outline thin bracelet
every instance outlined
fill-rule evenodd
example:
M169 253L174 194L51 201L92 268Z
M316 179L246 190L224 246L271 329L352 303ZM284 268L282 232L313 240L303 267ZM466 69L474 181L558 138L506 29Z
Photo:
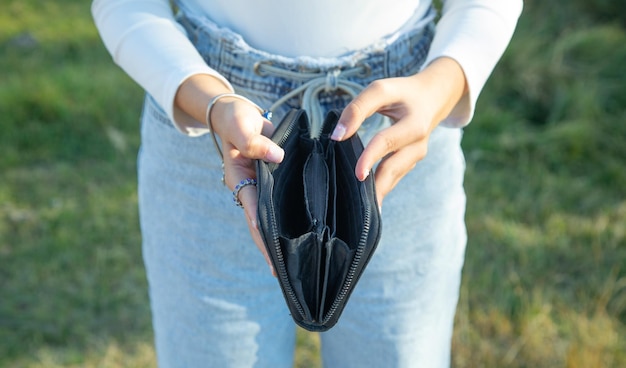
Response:
M211 114L212 110L215 105L221 98L228 97L236 98L247 102L251 104L258 109L262 116L269 120L271 119L271 112L263 109L255 103L247 98L241 95L234 93L224 93L216 96L211 99L207 107L206 112L206 122L209 128L209 131L213 140L215 147L223 162L223 154L218 142L212 126L211 118Z

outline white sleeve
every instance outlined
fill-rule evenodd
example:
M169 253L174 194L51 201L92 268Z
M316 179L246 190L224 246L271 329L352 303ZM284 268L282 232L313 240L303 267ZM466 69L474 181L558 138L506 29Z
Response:
M200 135L207 132L205 123L197 121L190 116L174 106L175 94L184 80L195 74L208 74L221 79L224 84L232 90L230 83L222 76L207 65L188 39L184 29L175 21L172 9L168 0L94 0L91 8L95 23L106 47L116 63L163 107L167 114L181 132L190 135Z
M463 127L469 123L473 115L476 102L483 87L506 48L512 36L523 7L523 0L446 0L444 4L441 18L437 24L435 36L424 66L440 57L447 56L457 61L463 69L468 85L469 91L454 108L447 118L442 121L441 125L448 127Z

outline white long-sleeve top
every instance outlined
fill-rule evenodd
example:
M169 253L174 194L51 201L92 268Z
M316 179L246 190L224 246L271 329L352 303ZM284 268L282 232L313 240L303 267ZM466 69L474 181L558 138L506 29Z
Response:
M268 0L264 1L244 0L185 0L181 2L186 9L207 17L220 26L227 27L239 34L254 48L285 56L332 57L370 45L424 15L431 4L431 0ZM169 0L94 0L92 6L93 17L106 47L115 61L126 73L155 98L182 132L189 117L174 106L174 97L181 83L194 74L209 74L219 78L232 89L231 83L207 65L186 36L184 29L175 21ZM471 120L478 95L509 42L522 9L522 0L444 0L442 15L437 24L435 36L424 65L440 57L450 57L459 63L466 76L469 92L441 124L450 127L462 127Z

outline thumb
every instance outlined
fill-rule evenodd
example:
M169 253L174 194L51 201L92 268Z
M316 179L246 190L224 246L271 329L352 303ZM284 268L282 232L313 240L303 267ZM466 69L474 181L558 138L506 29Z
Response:
M262 159L269 162L280 163L284 157L284 150L270 139L260 134L254 134L247 137L237 137L233 143L237 150L245 157L253 159Z
M381 84L376 81L369 85L345 107L331 136L332 140L340 141L348 138L355 134L363 122L369 117L375 113L385 105L384 99L386 95L382 89Z

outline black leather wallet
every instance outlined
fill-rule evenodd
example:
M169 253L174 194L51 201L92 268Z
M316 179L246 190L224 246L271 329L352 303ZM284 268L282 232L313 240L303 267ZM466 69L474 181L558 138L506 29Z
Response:
M381 235L381 220L375 194L373 174L361 183L354 174L356 162L364 148L357 134L342 142L332 141L330 137L340 115L339 111L332 111L327 115L320 132L311 132L307 115L304 110L292 110L285 117L271 139L285 150L284 161L279 164L257 161L258 214L260 232L276 272L279 283L293 319L300 326L311 331L326 331L336 324L356 284L373 254Z

